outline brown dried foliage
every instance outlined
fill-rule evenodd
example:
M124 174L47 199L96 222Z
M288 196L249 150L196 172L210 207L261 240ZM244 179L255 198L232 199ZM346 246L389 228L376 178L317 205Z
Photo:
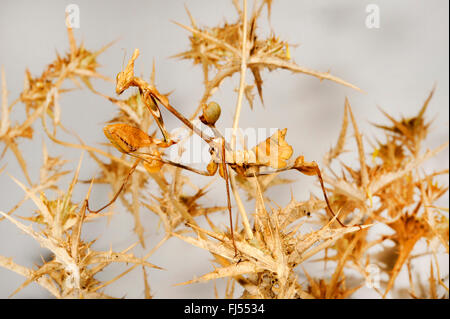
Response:
M28 186L11 177L25 193L23 200L2 216L0 221L9 221L50 251L52 257L32 269L20 265L0 254L0 265L25 277L25 281L12 295L34 281L57 298L105 298L104 288L137 267L142 266L146 299L152 297L146 268L160 268L148 262L148 258L170 238L175 237L211 253L215 265L213 271L179 284L191 284L224 278L228 280L225 296L229 298L348 298L371 278L367 267L374 264L379 266L386 279L375 291L382 297L397 289L396 280L400 272L406 268L410 279L409 294L415 298L448 298L448 287L441 275L437 254L449 252L449 231L448 208L439 208L435 202L448 192L448 187L437 182L441 175L448 175L448 169L426 174L421 168L424 162L446 148L447 143L433 150L422 151L430 125L425 115L433 90L416 116L397 119L383 111L391 125L375 125L384 132L385 140L377 142L369 154L348 100L346 100L341 132L334 147L324 156L322 171L316 162L306 162L302 155L292 160L293 149L286 141L286 128L249 150L234 153L235 140L226 142L214 125L220 115L220 108L209 100L225 78L237 73L241 75L233 128L238 127L243 96L253 108L254 86L263 101L263 73L267 70L283 69L332 81L359 90L356 86L327 73L298 66L290 57L290 45L273 35L265 39L258 37L257 22L265 6L270 19L271 1L257 2L248 20L245 0L242 7L233 0L238 13L237 21L216 27L199 27L188 11L192 26L179 25L190 32L190 49L175 56L201 65L204 73L204 91L197 109L189 120L170 105L168 95L160 94L155 86L155 68L152 73L150 83L134 75L134 63L140 52L136 50L124 70L117 75L116 84L111 90L119 94L133 85L139 91L123 100L96 91L89 80L94 77L110 80L97 72L97 57L106 47L94 53L76 44L72 31L68 29L70 50L63 59L60 55L36 79L26 70L24 90L12 104L8 104L5 75L2 70L2 113L0 125L0 140L4 145L2 157L9 148L14 153L27 180ZM55 128L61 127L59 98L65 91L60 87L67 79L81 89L80 80L93 93L101 95L118 107L119 112L104 129L105 135L122 156L82 143L76 144L58 140ZM51 142L87 151L99 167L99 176L93 180L84 200L77 204L72 201L73 188L77 187L81 161L67 190L59 189L58 179L71 172L61 170L66 163L63 158L50 156L43 144L43 164L38 182L33 183L28 174L26 162L19 149L20 138L33 138L33 123L41 118L42 126ZM138 242L120 252L95 250L95 241L83 240L82 230L85 223L111 214L92 214L88 204L91 188L98 183L110 185L116 196L134 217ZM182 121L191 134L199 134L211 148L211 161L204 172L165 159L164 150L179 141L167 132L158 105L164 106ZM185 169L211 177L218 171L228 184L228 176L241 221L226 230L214 222L211 213L225 211L226 207L206 206L200 202L210 185L196 186L190 181ZM285 207L273 208L266 192L271 186L290 183L278 175L290 169L318 177L324 189L324 201L312 195L308 200L298 201L293 197ZM151 212L159 216L165 232L164 238L144 256L138 257L129 252L139 243L145 246L144 229L140 217L141 212ZM421 254L430 257L430 274L424 284L412 268L413 252L419 240L425 242L426 251ZM340 159L345 150L350 122L353 128L360 167L353 167ZM132 264L126 271L107 281L99 281L95 276L106 267L117 262ZM333 267L331 276L313 277L302 266L319 260ZM29 198L38 207L31 217L22 217L29 225L22 223L13 214ZM10 114L18 103L24 104L27 117L23 123L11 125ZM213 138L204 134L190 122L203 110L200 120L214 130ZM243 190L255 204L254 210L247 212L240 195ZM392 232L375 232L375 240L370 234L373 228L385 224ZM151 128L162 132L163 141L147 133ZM253 74L253 84L248 84L245 77L247 69ZM159 190L149 193L147 186L152 180ZM358 275L349 282L347 272L354 269ZM198 222L203 217L210 229L200 227ZM48 131L46 117L52 120L53 132ZM237 285L241 287L240 296L235 296ZM269 152L275 146L278 153ZM428 285L429 289L416 289Z

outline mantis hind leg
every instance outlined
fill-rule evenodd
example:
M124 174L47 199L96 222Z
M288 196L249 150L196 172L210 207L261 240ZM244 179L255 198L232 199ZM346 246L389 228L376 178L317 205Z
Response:
M87 199L86 200L86 207L89 212L95 214L99 213L105 209L110 206L116 201L118 197L125 187L131 175L132 175L136 168L139 163L140 163L141 159L138 158L130 169L124 181L119 189L111 200L105 205L99 209L94 211L89 208L89 203Z
M221 163L223 172L223 176L225 180L226 184L227 200L229 214L230 226L230 230L235 253L235 258L238 254L237 249L234 237L233 224L232 215L231 204L230 189L228 172L227 167L225 160L225 141L223 138L222 147L222 161Z
M316 164L315 169L315 171L320 183L322 190L327 206L327 207L333 218L335 218L338 223L343 227L348 227L342 223L333 211L330 204L326 191L324 185L323 179L319 168Z

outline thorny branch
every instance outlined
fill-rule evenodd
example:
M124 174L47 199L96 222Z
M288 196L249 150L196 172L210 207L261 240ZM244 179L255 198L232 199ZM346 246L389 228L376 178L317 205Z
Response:
M202 66L204 91L192 116L188 118L169 102L168 94L162 94L156 89L154 65L149 82L134 74L134 63L140 52L136 50L125 68L118 73L115 85L107 94L98 92L91 83L92 77L114 82L98 72L97 58L110 44L93 53L77 43L72 30L68 28L69 52L64 56L59 56L36 78L26 71L24 88L19 97L9 104L5 71L1 72L1 95L0 141L4 146L0 160L10 149L20 166L27 185L17 177L10 177L24 192L24 198L8 211L0 213L0 222L7 222L23 231L50 252L50 257L30 269L19 264L0 254L0 266L23 276L25 280L12 295L35 282L56 298L109 298L105 288L140 266L143 271L144 297L151 298L150 284L154 273L144 267L162 270L147 260L173 236L208 252L213 256L214 270L179 285L227 278L226 297L255 298L347 298L360 289L370 277L367 266L376 265L388 279L377 292L381 297L396 296L398 275L404 269L408 270L411 298L448 298L448 271L439 264L438 255L449 255L448 207L440 208L439 200L448 193L448 186L441 183L441 176L448 176L448 168L438 168L434 171L422 170L424 163L448 147L448 142L432 150L423 149L430 125L426 116L435 88L431 92L416 116L397 119L383 110L390 124L375 124L384 138L369 146L358 126L360 119L353 113L349 99L345 100L342 126L334 147L325 155L320 169L316 162L306 162L302 155L291 160L294 150L286 141L286 128L250 149L236 151L236 135L245 98L249 106L253 108L254 87L263 103L263 79L267 70L282 69L331 81L361 91L358 87L333 75L297 65L291 57L291 46L274 35L263 40L257 33L258 20L266 7L269 20L272 7L272 0L255 1L253 10L248 10L247 1L232 0L237 12L237 21L218 26L201 28L187 9L191 26L177 24L191 33L189 49L175 56ZM62 85L68 82L100 96L113 103L118 112L104 129L105 136L120 154L116 155L103 147L92 147L94 141L84 142L75 134L79 143L67 142L56 136L59 129L69 132L61 121L66 90ZM80 181L81 158L67 189L62 189L59 180L70 172L62 169L67 163L63 156L50 155L44 142L38 182L31 179L21 148L22 138L33 139L38 118L50 142L86 151L98 166L99 174L88 181ZM112 215L110 208L118 199L133 216L138 241L121 251L98 249L94 241L86 240L82 230L85 224ZM198 134L210 148L211 160L205 169L198 169L166 158L167 148L178 145L182 154L184 141L169 134L160 111L161 105L182 122L189 134ZM290 203L282 207L266 193L270 187L292 182L279 176L287 170L296 170L306 175L317 176L325 197L297 201L293 193ZM220 106L211 99L224 80L236 73L240 75L234 112L232 141L226 141L214 124L220 119ZM146 245L144 232L153 230L150 225L143 225L140 215L149 212L156 213L164 229L164 237L142 258L130 252L139 244ZM227 206L206 205L204 199L211 186L219 181L212 177L218 170L228 194ZM110 184L113 194L108 204L95 203L99 210L93 212L89 206L90 194L97 184ZM229 185L239 212L234 225L230 214L230 229L223 230L211 214L232 209ZM320 261L333 269L331 277L311 275L303 268L307 263ZM131 264L126 270L111 278L100 281L97 274L113 263ZM430 275L423 279L411 265L419 258L430 258ZM73 201L73 190L85 182L90 182L89 189L80 204ZM25 216L17 216L23 203L31 198L37 210ZM211 177L209 184L198 186L185 171ZM342 158L342 154L351 151L359 158L357 167L353 167ZM24 106L26 120L13 124L12 117L20 105ZM120 94L132 86L138 90L126 99L109 96L113 91ZM211 137L193 122L197 119L214 132ZM355 139L356 150L347 149L350 128ZM391 231L378 233L372 230L379 225L386 225ZM348 280L348 269L356 270L359 277ZM426 242L425 252L416 252L419 241ZM163 139L147 133L151 129L160 130ZM0 164L0 174L5 178L8 167ZM253 75L253 84L249 83L246 71ZM248 195L247 201L241 198L240 190ZM209 227L199 226L203 218ZM247 208L254 199L255 208ZM277 153L268 152L273 146Z

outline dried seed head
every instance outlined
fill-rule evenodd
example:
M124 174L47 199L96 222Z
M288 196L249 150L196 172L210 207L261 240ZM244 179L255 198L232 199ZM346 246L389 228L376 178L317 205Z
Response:
M149 146L153 144L153 140L150 136L140 129L127 124L114 124L105 126L103 130L105 135L113 145L115 147L121 152L126 153L134 152L140 148L143 147Z
M150 152L150 156L143 156L146 161L143 164L146 170L150 173L155 173L159 171L160 170L164 163L163 162L159 160L157 160L161 158L161 153L155 149Z
M203 113L200 117L200 120L206 125L215 125L216 122L219 118L221 113L221 109L218 103L214 102L210 102L208 105L204 104L203 105Z

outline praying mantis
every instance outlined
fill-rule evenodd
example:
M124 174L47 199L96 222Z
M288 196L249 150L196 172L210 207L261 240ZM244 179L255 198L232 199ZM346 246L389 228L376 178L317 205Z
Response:
M236 174L245 177L253 177L281 172L294 169L306 175L317 176L330 214L342 227L346 227L337 217L331 207L324 185L320 169L316 162L305 162L303 156L299 156L293 164L288 165L287 161L292 155L293 149L285 140L287 129L277 131L273 135L250 150L233 151L215 125L220 116L221 110L219 105L214 102L202 105L203 113L199 118L201 122L213 130L214 136L209 136L181 114L170 104L167 97L159 93L157 89L142 79L134 75L134 63L139 55L140 50L136 49L124 70L118 73L116 80L116 92L118 96L131 87L137 87L144 102L158 126L163 136L162 140L150 136L139 128L126 124L112 124L104 127L104 133L114 147L121 152L136 158L135 162L130 169L121 187L109 202L98 210L91 210L87 203L87 208L90 213L98 213L114 203L138 165L142 162L147 171L151 173L159 171L163 165L172 165L205 176L214 176L218 170L220 175L225 181L232 242L236 256L238 252L234 238L230 190L230 174L227 168L231 168ZM175 116L190 130L202 138L210 147L211 160L204 171L163 158L157 148L167 148L176 143L165 128L159 105L163 106ZM151 152L139 152L144 147L152 148ZM270 170L261 172L262 167Z

